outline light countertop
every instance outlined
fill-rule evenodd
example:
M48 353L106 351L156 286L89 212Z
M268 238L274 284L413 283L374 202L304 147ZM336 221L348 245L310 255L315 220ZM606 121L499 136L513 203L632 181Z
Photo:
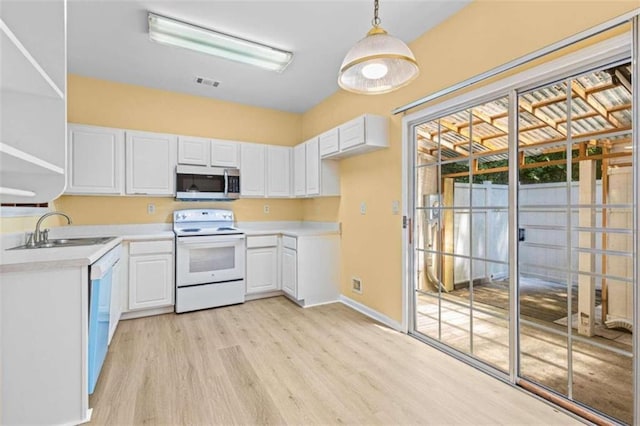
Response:
M236 226L250 236L281 234L297 237L328 235L340 234L340 227L338 223L332 222L239 222Z
M104 244L84 246L61 247L33 249L7 250L6 249L24 244L24 233L3 236L0 246L0 272L12 272L39 269L54 269L72 267L80 267L90 265L124 240L128 241L158 239L173 239L175 235L172 230L171 224L138 224L130 225L61 226L50 229L49 239L63 238L98 237L115 236L115 239Z
M122 241L122 237L117 237L107 243L94 245L53 248L24 249L14 250L7 250L6 247L2 247L0 262L0 272L16 272L32 270L49 269L58 269L87 266L90 265L99 259L110 250L119 245Z
M171 239L175 238L170 222L161 224L134 224L120 225L62 226L51 229L49 237L52 239L59 238L95 237L116 236L114 240L104 244L85 246L15 250L6 249L24 244L24 233L4 236L0 242L0 272L12 272L39 269L49 269L86 266L93 263L114 247L124 241ZM340 227L338 223L330 222L297 222L239 222L236 226L250 236L280 234L298 237L340 234Z

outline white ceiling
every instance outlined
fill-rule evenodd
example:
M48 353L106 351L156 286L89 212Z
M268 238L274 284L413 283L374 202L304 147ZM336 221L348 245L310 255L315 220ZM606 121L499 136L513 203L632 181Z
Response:
M80 75L195 95L298 113L304 112L338 90L337 73L346 52L370 30L373 14L373 0L221 1L115 0L68 0L68 72ZM147 32L147 10L294 52L293 63L281 74L187 50L158 44L149 40ZM468 4L471 0L380 0L381 26L391 34L409 43ZM195 84L195 76L210 78L221 82L217 88Z

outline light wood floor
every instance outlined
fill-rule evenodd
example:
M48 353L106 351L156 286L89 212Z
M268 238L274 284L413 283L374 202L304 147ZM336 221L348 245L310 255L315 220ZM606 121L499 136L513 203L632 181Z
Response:
M92 424L126 425L137 424L422 424L560 425L580 423L547 405L410 337L389 329L339 303L304 309L298 307L283 297L252 301L241 305L178 315L170 314L121 322L112 343L96 391L89 401L93 411Z

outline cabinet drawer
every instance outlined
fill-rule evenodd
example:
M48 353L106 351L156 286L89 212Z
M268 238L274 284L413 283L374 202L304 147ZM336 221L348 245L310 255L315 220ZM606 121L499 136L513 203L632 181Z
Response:
M172 253L174 245L173 240L156 240L154 241L142 241L130 242L129 249L129 254L132 255L148 254L163 253Z
M247 236L246 241L246 247L249 248L268 247L272 247L277 246L277 235L266 235L264 236Z
M283 247L288 248L295 250L297 249L297 239L294 237L287 236L283 236Z

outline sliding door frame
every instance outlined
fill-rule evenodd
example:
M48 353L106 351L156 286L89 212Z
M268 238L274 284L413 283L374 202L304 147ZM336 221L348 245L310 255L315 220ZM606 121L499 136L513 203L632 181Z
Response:
M415 128L419 125L480 104L486 101L509 96L509 122L508 126L509 166L508 214L509 232L509 273L511 282L516 284L518 277L518 209L518 93L573 75L577 75L612 63L632 59L632 74L636 80L640 74L639 56L640 52L640 27L638 15L632 17L633 31L619 35L472 91L405 116L402 121L403 145L402 163L403 211L408 232L403 232L403 318L402 325L405 332L497 378L515 386L519 380L519 312L518 285L511 285L509 291L509 367L507 375L472 356L458 351L443 343L418 332L416 327L415 254L416 216L415 193L416 139ZM632 108L633 146L636 154L633 158L634 203L635 207L633 246L635 250L633 299L634 309L633 334L634 374L634 398L633 419L640 422L640 352L640 337L638 331L640 316L639 264L640 252L638 206L640 199L640 176L638 155L640 148L640 85L634 80L632 97L633 101ZM618 22L612 28L622 24Z

